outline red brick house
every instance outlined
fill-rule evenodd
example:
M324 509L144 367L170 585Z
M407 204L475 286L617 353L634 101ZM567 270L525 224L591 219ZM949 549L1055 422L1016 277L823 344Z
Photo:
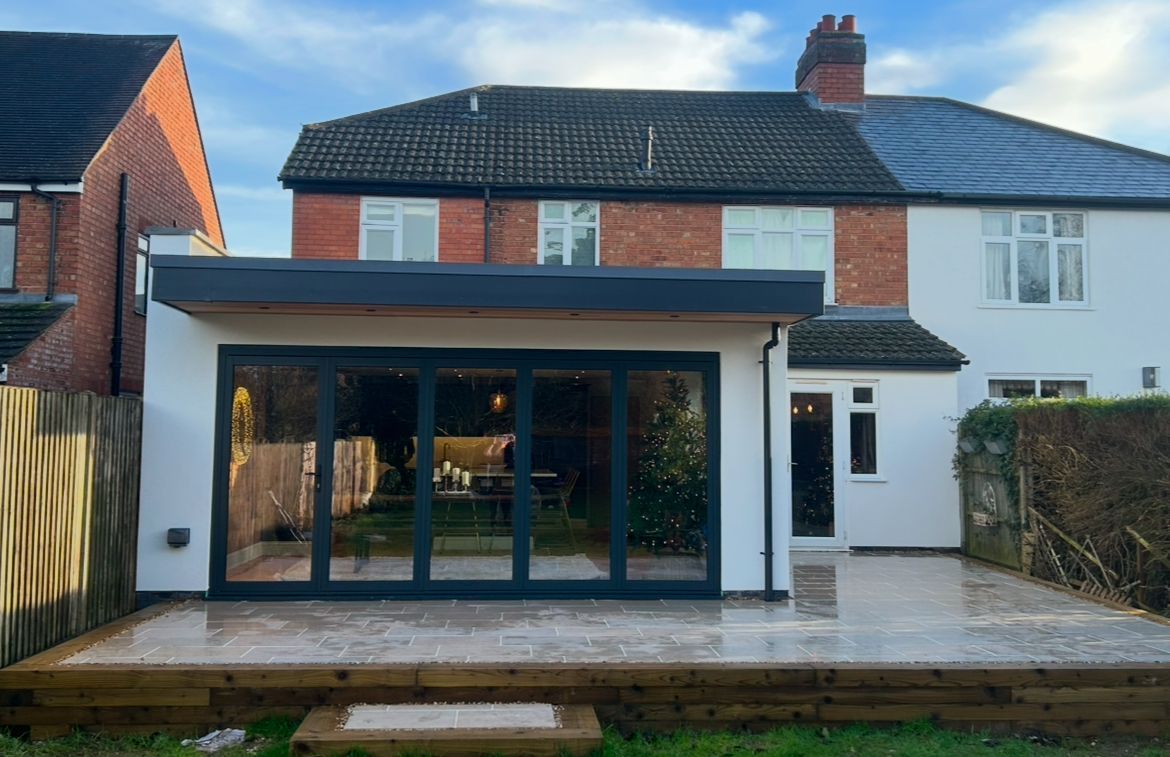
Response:
M210 244L222 246L223 234L180 44L177 37L0 32L0 66L5 72L0 88L0 367L9 385L110 394L141 393L146 310L145 287L151 227L176 227L197 230Z

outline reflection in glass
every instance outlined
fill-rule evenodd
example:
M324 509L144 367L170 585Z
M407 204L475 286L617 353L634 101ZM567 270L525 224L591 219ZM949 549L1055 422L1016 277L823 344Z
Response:
M309 581L310 562L317 465L316 427L318 402L317 369L297 366L252 366L236 366L233 373L228 500L226 578L230 581Z
M628 378L629 394L627 408L628 471L627 576L630 580L705 580L708 575L708 473L706 388L702 372L652 371L629 371Z
M443 369L437 370L435 396L434 468L431 472L433 490L431 524L432 551L429 577L433 580L508 580L512 579L513 515L516 487L527 483L515 481L515 444L516 372L512 369Z
M535 370L533 395L531 543L530 578L537 580L574 580L609 579L610 573L611 495L611 440L612 385L609 371Z
M792 393L791 398L791 429L793 537L835 537L833 417L832 395L827 393Z
M416 451L419 383L417 368L362 367L337 369L335 385L334 455L332 484L330 580L343 581L409 581L413 576L415 517Z

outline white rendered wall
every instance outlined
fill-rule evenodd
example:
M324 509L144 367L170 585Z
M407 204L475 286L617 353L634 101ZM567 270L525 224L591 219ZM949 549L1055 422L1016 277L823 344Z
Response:
M202 591L208 588L217 363L220 344L463 348L699 351L720 353L722 586L725 591L757 591L763 588L763 460L760 349L769 336L769 327L724 324L579 322L526 320L255 315L188 315L158 303L151 303L146 349L138 576L139 591ZM787 542L777 540L776 589L788 590ZM165 545L167 527L190 527L191 546L177 549ZM785 472L787 434L776 434L776 477ZM772 367L778 387L784 387L784 360ZM787 498L775 502L779 514L788 511Z
M960 541L959 488L952 475L951 460L955 446L953 418L957 415L955 371L849 371L794 368L788 372L789 390L799 393L801 381L825 382L828 387L839 388L844 396L834 403L834 412L848 413L848 390L850 381L877 382L879 403L878 418L878 480L851 479L847 468L838 471L838 519L844 527L847 547L959 547ZM835 445L844 445L847 460L849 439L834 439Z
M1091 210L1086 214L1089 306L1082 309L992 307L981 305L981 209L977 207L910 207L908 215L909 285L911 314L918 322L965 353L972 361L959 375L959 407L965 410L986 398L988 375L1019 374L1090 376L1089 392L1104 396L1140 393L1142 366L1161 366L1164 387L1170 367L1170 340L1165 336L1170 323L1170 212Z

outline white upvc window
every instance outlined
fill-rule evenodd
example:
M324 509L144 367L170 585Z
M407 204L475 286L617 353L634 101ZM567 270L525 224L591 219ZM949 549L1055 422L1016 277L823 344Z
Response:
M1068 399L1088 396L1090 389L1090 376L1034 375L1016 375L988 376L988 397L994 399L1004 399L1034 397L1047 398L1061 398Z
M538 241L538 263L546 265L596 266L600 264L599 237L600 203L595 201L566 200L562 201L540 201L539 206Z
M723 267L741 269L794 270L822 271L825 275L825 298L828 303L834 301L833 261L834 257L833 208L827 207L729 206L723 208Z
M1080 211L990 210L981 213L982 233L982 301L989 305L1014 306L1083 307L1088 304L1088 273L1086 213Z
M135 260L135 279L134 310L136 314L145 315L147 311L147 295L149 275L149 264L150 242L149 237L139 234L137 240L137 246Z
M359 244L359 258L369 260L406 261L438 261L438 201L430 199L363 197L361 201L361 234Z
M875 480L879 478L879 419L878 384L874 382L856 382L847 386L848 393L850 433L850 477L856 479L866 479Z

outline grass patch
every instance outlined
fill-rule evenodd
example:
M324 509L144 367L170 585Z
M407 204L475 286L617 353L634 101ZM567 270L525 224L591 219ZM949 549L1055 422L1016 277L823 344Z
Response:
M1105 755L1123 757L1170 757L1170 750L1162 740L1125 737L1111 737L1094 740L1056 740L1044 738L1004 737L942 730L927 722L916 722L883 729L859 724L831 730L812 726L790 726L759 734L736 732L715 733L682 731L656 736L637 736L627 739L611 728L606 730L601 757L730 757L734 755L761 755L765 757L836 757L843 755L883 757L934 757L941 754L950 757L1088 757ZM0 755L15 757L81 756L132 757L155 755L197 755L193 748L183 747L178 739L161 735L114 738L79 732L64 738L32 743L0 733ZM268 718L248 728L248 740L243 746L217 753L223 757L289 757L289 742L299 722L286 718Z

